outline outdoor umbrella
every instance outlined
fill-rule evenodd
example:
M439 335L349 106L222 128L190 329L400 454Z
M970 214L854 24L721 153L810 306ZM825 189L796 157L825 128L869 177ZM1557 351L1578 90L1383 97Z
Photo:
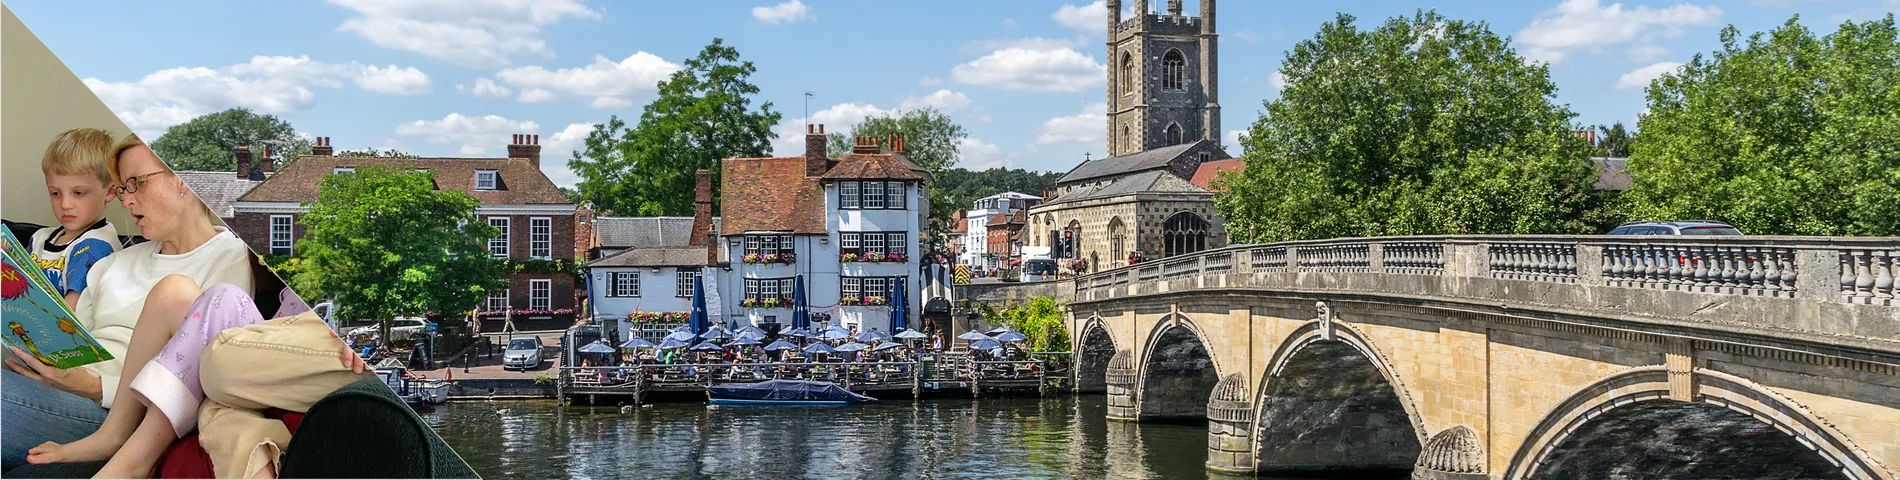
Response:
M692 302L692 308L688 323L695 334L705 332L710 325L703 285L704 277L696 277L694 283Z
M1002 342L1021 342L1027 340L1027 336L1019 332L1011 331L1007 331L995 336L995 340Z
M719 327L714 327L699 335L700 338L711 340L719 340L731 338L733 337L726 329Z
M585 353L613 353L615 349L598 341L596 341L582 347L578 351Z
M1008 326L1002 326L991 330L987 332L990 335L996 335L1005 332L1012 331Z
M786 336L803 337L807 337L811 336L811 333L802 328L792 328L792 329L781 333Z
M855 335L854 339L860 342L874 342L882 339L887 336L881 332L873 330L868 330Z
M675 327L670 330L672 332L691 332L691 326L686 324L682 324Z
M654 344L641 338L633 338L620 345L620 348L630 348L634 349L643 348L650 348L655 346Z
M972 330L958 336L957 338L968 341L972 341L985 340L989 339L989 336L981 332Z
M767 333L763 330L750 324L747 324L734 331L735 335L742 336L752 335L756 334L759 338L763 338Z
M663 340L658 346L659 349L668 350L685 347L689 345L680 339L670 337Z
M702 342L688 349L690 351L722 351L724 348L709 341Z
M835 351L842 352L849 352L860 351L871 347L870 346L862 343L855 342L851 342L839 346L835 348Z
M664 338L668 340L677 340L682 342L694 340L698 337L690 331L677 331L669 334Z
M990 339L982 339L970 344L970 347L979 350L988 350L1002 347L1001 344L994 340Z
M890 298L891 300L891 310L890 325L893 331L907 329L908 310L907 297L903 282L892 281L891 286Z
M888 349L901 347L902 345L897 343L891 342L884 342L872 348L875 351L883 351Z
M764 347L764 350L769 351L776 351L796 349L798 348L796 345L784 340L778 340Z
M796 329L806 329L810 327L810 313L804 287L804 280L803 275L796 275L792 295L793 308L792 319L792 327Z
M894 335L895 338L908 340L913 339L922 339L927 338L927 335L918 330L905 330Z
M738 346L757 345L761 343L759 340L750 336L742 336L727 344L729 346Z
M815 343L804 348L803 351L807 353L815 354L819 353L830 354L836 353L835 349L823 343Z
M828 328L819 336L824 340L840 340L849 339L851 335L850 335L849 331L841 326L833 326Z
M754 340L764 340L768 335L762 331L748 331L746 332L740 332L733 337L736 339L743 339L748 338Z

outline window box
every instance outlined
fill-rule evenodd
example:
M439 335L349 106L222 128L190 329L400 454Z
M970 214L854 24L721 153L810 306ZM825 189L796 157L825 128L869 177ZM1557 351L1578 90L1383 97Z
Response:
M746 308L773 308L790 307L791 303L789 299L773 298L768 297L766 298L746 298L741 301L741 307Z
M627 317L629 321L647 323L684 323L690 318L691 312L681 311L674 312L630 312Z
M751 264L791 264L795 263L796 257L794 253L786 252L781 253L746 254L742 258L742 263Z
M861 254L848 252L840 254L840 261L850 263L856 262L861 263L880 263L889 262L902 263L908 260L907 255L901 254L887 254L879 252L869 252Z

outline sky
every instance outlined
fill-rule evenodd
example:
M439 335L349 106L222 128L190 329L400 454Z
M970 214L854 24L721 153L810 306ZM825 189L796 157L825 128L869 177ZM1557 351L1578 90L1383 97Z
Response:
M783 114L775 153L799 155L806 120L841 134L867 116L932 105L968 129L958 167L1064 171L1105 150L1105 7L1102 1L955 0L913 1L758 0L606 2L598 0L440 0L212 1L196 2L17 0L6 4L137 133L148 139L196 116L238 106L279 116L307 136L327 136L340 149L396 149L424 156L502 157L512 133L541 134L545 170L558 185L579 180L563 165L593 126L616 115L634 124L660 82L717 37L756 65L757 102ZM1718 31L1731 24L1746 33L1769 30L1793 18L1824 35L1844 21L1877 19L1900 10L1900 0L1493 0L1448 2L1226 0L1217 4L1223 137L1231 153L1241 153L1236 140L1285 86L1276 73L1288 50L1340 13L1354 15L1363 28L1426 8L1453 18L1485 22L1528 58L1549 63L1559 103L1569 105L1582 124L1634 123L1644 109L1647 81L1720 46ZM1199 0L1186 0L1186 15L1198 15ZM1152 0L1151 9L1164 10L1167 0Z

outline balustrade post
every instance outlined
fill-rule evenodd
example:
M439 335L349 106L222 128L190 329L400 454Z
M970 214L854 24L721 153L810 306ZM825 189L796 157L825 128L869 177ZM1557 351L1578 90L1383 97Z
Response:
M1372 243L1367 245L1367 267L1369 272L1384 272L1386 262L1385 255L1385 244L1379 243Z
M1876 271L1873 287L1873 293L1876 304L1891 304L1893 297L1894 277L1891 270L1893 261L1892 256L1886 251L1873 251L1873 267Z
M1604 275L1607 264L1605 254L1607 247L1595 245L1577 245L1576 250L1576 260L1574 266L1576 270L1579 284L1586 285L1608 285L1607 280Z
M1757 295L1763 295L1767 293L1764 281L1766 277L1765 266L1763 262L1762 247L1746 247L1746 257L1748 269L1747 279L1744 283L1746 292Z
M1688 261L1692 262L1694 267L1691 273L1691 281L1694 288L1688 291L1701 292L1710 291L1708 287L1711 282L1710 278L1709 247L1703 246L1693 246L1689 247L1692 254L1687 257Z
M1692 282L1688 281L1685 274L1688 270L1687 263L1687 256L1685 252L1685 247L1678 245L1668 245L1661 248L1667 267L1664 277L1663 288L1667 290L1692 291Z

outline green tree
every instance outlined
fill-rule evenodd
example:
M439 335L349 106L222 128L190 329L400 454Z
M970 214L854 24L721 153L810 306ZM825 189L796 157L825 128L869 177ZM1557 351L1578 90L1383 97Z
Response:
M259 161L266 146L277 159L291 159L310 152L312 141L297 134L290 124L272 115L258 114L244 108L233 108L223 111L204 115L171 127L149 146L175 170L222 171L236 171L235 147L248 145L253 153L253 162Z
M1821 39L1794 19L1769 32L1752 34L1742 43L1733 25L1721 31L1722 48L1708 56L1698 55L1678 72L1661 76L1648 87L1649 113L1640 120L1629 168L1633 183L1626 196L1636 217L1667 219L1709 218L1726 221L1751 234L1823 235L1900 235L1900 48L1893 14L1881 20L1842 23L1837 31Z
M716 38L694 58L686 60L684 68L659 83L657 97L644 107L639 123L630 129L616 116L595 127L568 166L583 179L578 185L580 196L606 214L625 215L692 215L696 169L710 169L714 175L714 208L719 208L719 159L733 157L760 157L770 153L774 125L783 117L767 101L754 110L752 97L760 90L748 80L756 69L750 61L740 61L739 52Z
M1037 297L1026 304L997 311L986 305L978 305L979 311L988 322L1004 324L1028 337L1025 347L1032 352L1067 352L1071 350L1068 332L1064 323L1063 307L1051 297Z
M887 141L890 134L903 134L905 139L905 157L924 169L936 174L955 165L959 161L960 142L969 136L968 131L933 106L895 113L868 117L854 127L848 135L834 133L828 136L828 154L837 158L850 152L854 137L865 136L877 137L881 142Z
M1545 65L1526 61L1484 23L1450 19L1423 10L1413 16L1393 18L1373 30L1362 30L1344 13L1289 51L1280 69L1289 84L1250 129L1245 150L1246 169L1219 182L1229 192L1214 199L1236 243L1319 238L1419 234L1583 233L1598 231L1606 222L1599 211L1603 199L1593 189L1595 171L1587 144L1571 136L1573 112L1553 101L1556 90Z
M1630 154L1630 148L1633 138L1621 122L1617 122L1610 126L1598 126L1598 147L1602 156L1620 158L1628 158Z
M375 319L388 339L388 320L403 316L419 316L433 312L449 315L470 310L483 298L501 289L505 263L492 259L486 247L487 240L499 233L496 228L474 219L473 211L481 202L462 192L434 190L432 172L400 170L385 166L369 166L352 173L328 175L321 180L319 196L303 217L308 233L294 248L300 260L295 279L297 289L320 298L334 298L342 319Z

